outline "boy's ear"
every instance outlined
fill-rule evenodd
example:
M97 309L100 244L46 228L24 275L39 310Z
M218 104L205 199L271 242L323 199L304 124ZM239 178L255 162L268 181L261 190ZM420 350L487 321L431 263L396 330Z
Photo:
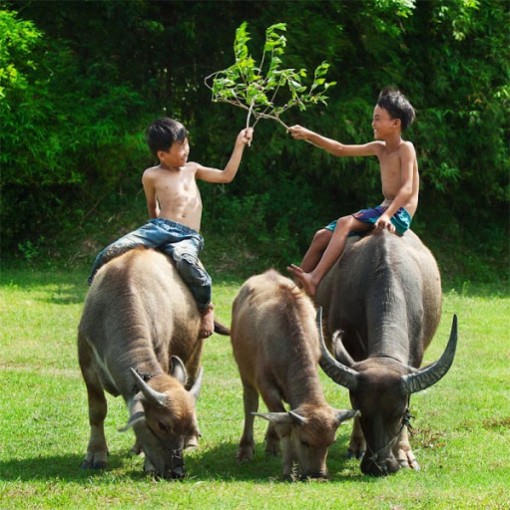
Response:
M164 153L166 152L162 150L158 150L156 154L159 161L162 162L162 160L164 157L166 153Z
M397 127L401 127L401 119L397 118L394 118L393 120L392 118L394 126Z

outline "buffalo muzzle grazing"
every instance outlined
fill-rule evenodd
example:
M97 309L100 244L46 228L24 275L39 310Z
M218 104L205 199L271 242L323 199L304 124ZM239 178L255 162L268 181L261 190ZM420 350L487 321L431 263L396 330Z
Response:
M243 387L244 413L244 428L237 455L238 460L251 460L254 452L253 424L255 415L270 421L265 437L266 451L275 454L282 450L284 479L292 479L295 463L302 478L328 478L326 462L328 449L334 440L337 429L342 422L356 415L357 411L333 409L325 400L318 376L318 363L320 351L315 309L311 301L292 281L272 269L262 274L251 277L243 284L234 301L232 312L231 340ZM257 413L260 393L268 409L269 413ZM289 403L290 411L285 410L284 402Z

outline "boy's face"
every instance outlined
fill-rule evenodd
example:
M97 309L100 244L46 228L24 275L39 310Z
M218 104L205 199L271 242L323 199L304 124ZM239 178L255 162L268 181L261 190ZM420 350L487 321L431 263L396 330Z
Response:
M178 141L174 142L168 151L158 151L158 157L161 163L168 167L180 167L184 166L187 162L190 150L188 139L187 138L182 141Z
M383 140L390 136L394 134L396 130L400 128L400 119L393 119L387 110L383 108L376 104L373 113L372 127L374 132L374 138L379 140Z

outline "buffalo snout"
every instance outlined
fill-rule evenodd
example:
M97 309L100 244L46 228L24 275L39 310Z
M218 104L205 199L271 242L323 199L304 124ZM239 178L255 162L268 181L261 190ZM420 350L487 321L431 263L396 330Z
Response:
M300 481L316 480L317 481L328 481L330 478L328 474L326 473L320 472L316 472L318 473L313 473L299 476Z
M363 474L371 476L386 476L393 473L397 472L401 466L399 464L393 455L383 458L378 458L374 456L370 457L367 455L365 455L362 460L361 465L361 470Z

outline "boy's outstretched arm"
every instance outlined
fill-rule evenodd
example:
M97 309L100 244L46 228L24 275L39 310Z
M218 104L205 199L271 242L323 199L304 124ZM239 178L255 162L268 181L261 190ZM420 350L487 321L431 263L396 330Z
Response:
M212 183L230 183L234 178L239 168L245 147L250 144L253 138L253 128L245 128L239 132L235 144L232 154L224 170L213 168L205 167L198 165L196 176L199 179Z
M299 125L295 125L289 128L289 132L294 139L303 140L307 141L328 152L338 157L349 156L369 156L376 155L377 151L380 146L380 142L371 142L361 145L346 145L330 138L325 137L317 133Z

